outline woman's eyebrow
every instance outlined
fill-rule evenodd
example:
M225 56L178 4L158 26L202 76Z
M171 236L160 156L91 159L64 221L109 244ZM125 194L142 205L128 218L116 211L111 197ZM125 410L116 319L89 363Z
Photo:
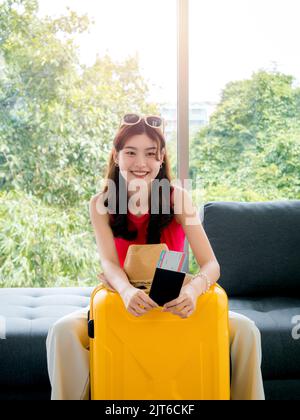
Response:
M123 149L130 149L139 150L137 148L129 146L128 146ZM144 150L157 150L157 147L149 147L151 148L147 148Z

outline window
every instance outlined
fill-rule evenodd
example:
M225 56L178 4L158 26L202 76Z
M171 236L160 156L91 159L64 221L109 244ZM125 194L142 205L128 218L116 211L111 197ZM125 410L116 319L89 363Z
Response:
M228 201L264 201L276 199L299 199L300 195L299 147L300 129L299 118L300 114L299 99L300 65L297 49L300 32L297 20L300 10L300 2L293 0L261 0L215 0L209 1L189 0L190 34L190 174L196 174L201 177L205 201L223 200Z
M190 80L189 98L190 104L189 177L196 181L197 191L192 191L204 203L211 201L266 201L280 199L300 199L300 167L298 158L300 147L300 101L300 64L297 49L300 31L297 19L300 12L300 3L295 0L242 0L213 0L207 1L189 0ZM190 252L190 270L194 271L196 264Z
M151 0L108 0L99 2L92 0L41 0L37 2L2 0L0 4L0 280L0 287L94 285L99 266L97 254L90 256L88 250L94 248L93 236L88 231L88 200L102 185L113 136L123 114L128 111L163 114L167 122L166 133L173 174L177 178L185 177L193 181L193 192L199 205L209 201L259 201L300 198L300 139L300 65L298 51L300 5L297 0L209 0ZM181 42L181 54L177 63L177 36ZM189 75L184 72L189 61ZM181 25L177 26L178 9ZM189 101L185 102L189 85ZM177 83L177 69L181 77Z
M176 104L177 70L177 6L175 0L153 0L149 2L137 0L108 0L99 2L94 0L39 0L36 4L30 0L18 1L2 0L0 4L0 183L1 187L0 204L0 246L1 252L0 287L58 286L95 285L100 265L98 255L90 255L89 250L94 249L94 237L89 230L88 201L101 188L114 135L124 112L161 113L167 118L167 141L173 172L176 178L177 148Z

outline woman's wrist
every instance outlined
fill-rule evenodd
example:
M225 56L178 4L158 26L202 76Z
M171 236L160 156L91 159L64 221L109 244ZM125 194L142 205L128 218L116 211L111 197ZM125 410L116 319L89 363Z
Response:
M123 288L119 290L119 293L122 297L126 292L127 294L129 290L135 289L135 287L131 284L129 283L127 286L126 284L124 288L123 286Z
M207 274L203 272L200 272L195 275L192 278L189 284L195 289L198 295L199 296L208 292L211 287L211 282Z

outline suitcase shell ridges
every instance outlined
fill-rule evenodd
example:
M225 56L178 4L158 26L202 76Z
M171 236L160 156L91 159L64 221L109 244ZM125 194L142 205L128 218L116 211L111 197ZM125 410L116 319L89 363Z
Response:
M109 400L183 400L230 399L230 366L229 343L228 300L225 292L220 286L214 285L208 293L199 297L196 310L188 319L182 319L170 313L162 313L160 308L156 308L139 318L128 313L119 294L109 291L102 286L96 288L91 296L90 317L94 324L94 338L90 338L90 355L91 393L92 399Z

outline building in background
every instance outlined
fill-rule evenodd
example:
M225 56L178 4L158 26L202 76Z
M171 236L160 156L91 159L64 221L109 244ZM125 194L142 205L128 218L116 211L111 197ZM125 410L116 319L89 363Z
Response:
M189 123L190 131L190 135L192 136L201 128L209 123L210 116L214 111L218 103L206 101L204 102L198 102L190 103L189 116L190 114L190 125ZM160 110L161 115L165 118L166 122L166 135L169 139L171 135L177 131L177 108L175 104L170 103L161 105Z

